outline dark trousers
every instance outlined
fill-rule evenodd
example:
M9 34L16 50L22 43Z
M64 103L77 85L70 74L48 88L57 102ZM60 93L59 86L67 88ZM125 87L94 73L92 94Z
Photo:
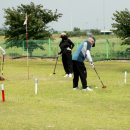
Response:
M71 52L65 52L67 53L63 53L62 56L62 61L64 69L66 74L72 73L73 72L72 63L72 56Z
M73 61L73 72L74 76L73 81L73 88L79 87L78 86L79 77L80 77L82 85L83 90L84 89L87 88L87 78L86 80L87 76L87 71L85 66L83 62Z

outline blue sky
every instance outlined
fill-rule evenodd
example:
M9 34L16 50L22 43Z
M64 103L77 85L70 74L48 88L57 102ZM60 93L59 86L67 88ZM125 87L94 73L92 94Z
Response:
M79 27L81 29L86 29L97 28L103 30L107 30L111 29L111 24L115 21L112 21L113 14L116 10L120 11L125 9L126 7L129 11L130 9L130 0L4 0L5 1L1 0L2 1L0 4L0 10L1 14L0 15L0 27L2 27L5 19L2 17L4 17L4 13L3 9L6 8L10 7L10 8L14 7L15 9L18 5L23 4L30 4L28 3L33 2L36 4L42 4L46 9L50 9L53 11L57 9L59 13L61 13L64 15L60 18L59 18L58 22L53 22L49 24L50 28L54 28L55 30L62 31L67 31L71 30L75 27Z

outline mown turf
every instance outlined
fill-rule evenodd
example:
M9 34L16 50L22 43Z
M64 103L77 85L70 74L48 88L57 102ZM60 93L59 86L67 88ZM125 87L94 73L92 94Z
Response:
M65 78L63 77L64 73L61 61L58 61L58 63L55 75L52 75L55 62L55 60L48 59L44 60L38 59L29 59L29 81L28 79L27 66L26 59L14 60L6 60L4 70L4 76L8 79L4 82L5 88L5 102L0 101L0 130L130 130L130 82L129 77L130 69L130 65L129 61L107 61L95 62L96 68L103 82L107 87L106 89L102 89L102 85L99 80L96 74L89 64L86 61L86 66L88 70L88 85L92 87L95 90L92 92L84 92L79 89L78 91L72 91L72 79ZM39 94L35 95L34 90L34 84L35 78L38 78L38 93ZM124 84L124 72L127 71L128 75L127 84ZM79 83L80 89L81 87L81 83Z

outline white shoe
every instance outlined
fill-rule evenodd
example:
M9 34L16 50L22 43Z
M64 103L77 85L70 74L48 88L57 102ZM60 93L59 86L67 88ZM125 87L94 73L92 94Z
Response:
M72 89L74 90L78 90L78 87L74 88Z
M63 77L68 77L70 75L67 74Z
M71 72L68 76L70 79L72 76Z
M92 91L94 90L88 87L85 89L81 89L84 91Z

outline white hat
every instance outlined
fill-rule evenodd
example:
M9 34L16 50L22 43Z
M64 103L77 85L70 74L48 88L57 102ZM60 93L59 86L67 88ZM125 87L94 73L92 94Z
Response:
M61 36L66 36L66 34L67 33L63 32L62 31Z

